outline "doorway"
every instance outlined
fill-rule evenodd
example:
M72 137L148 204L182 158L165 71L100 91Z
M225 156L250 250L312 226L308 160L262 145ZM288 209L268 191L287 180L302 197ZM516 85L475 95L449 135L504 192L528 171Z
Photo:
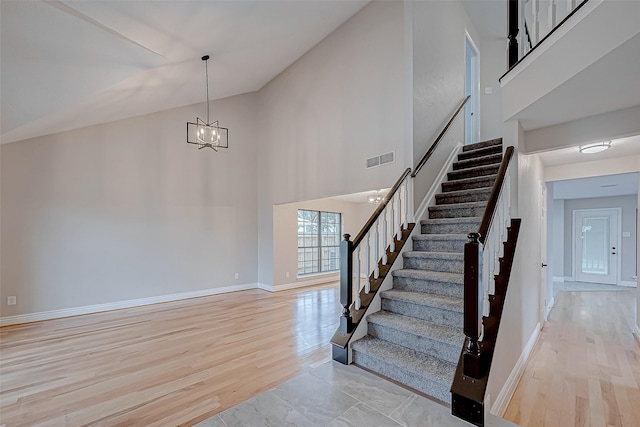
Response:
M479 98L479 87L480 83L479 70L479 52L477 48L468 33L466 33L465 42L465 96L471 96L465 107L465 144L471 144L478 141L480 136L479 117L479 111L480 107Z
M619 243L620 239L621 211L620 207L610 209L600 209L578 210L574 211L573 222L574 254L574 269L576 281L583 282L608 284L617 285L620 270Z

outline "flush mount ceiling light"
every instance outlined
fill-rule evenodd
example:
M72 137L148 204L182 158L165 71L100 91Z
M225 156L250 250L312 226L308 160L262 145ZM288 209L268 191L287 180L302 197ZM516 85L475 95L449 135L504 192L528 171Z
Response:
M217 152L221 148L228 148L228 128L220 127L218 121L211 122L209 112L210 107L209 94L208 65L209 55L206 55L201 58L205 65L206 87L207 122L201 120L198 116L196 123L187 122L187 143L199 145L199 149L210 148Z
M582 146L579 147L579 151L584 154L593 154L601 152L606 150L610 148L611 146L611 141L603 141L605 142L600 142L586 145Z

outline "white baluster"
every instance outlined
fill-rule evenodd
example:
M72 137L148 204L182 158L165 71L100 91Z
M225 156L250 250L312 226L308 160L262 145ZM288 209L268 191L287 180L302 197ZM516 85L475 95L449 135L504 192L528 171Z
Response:
M390 218L391 228L390 237L391 235L390 250L391 252L395 252L395 215L394 207L395 195L391 198L390 205Z
M369 295L370 289L370 279L369 281L371 271L370 264L370 233L368 233L366 239L366 246L365 250L366 262L366 272L365 293Z
M387 245L387 210L386 207L382 213L383 217L383 230L382 237L383 235L382 250L383 253L382 258L382 264L385 265L387 264L387 253L386 249Z
M408 230L409 218L409 187L408 189L409 183L409 179L406 179L404 185L404 190L405 194L404 199L404 203L405 207L404 211L405 215L404 220L404 228Z
M374 225L375 229L375 238L374 251L375 255L374 259L375 263L374 277L375 279L379 278L379 259L380 261L379 252L379 219L377 219Z
M402 220L403 216L402 215L402 196L401 198L402 192L402 188L401 186L398 192L398 215L397 219L398 223L398 228L397 239L400 240L402 239L402 229L403 231Z
M355 300L355 306L356 310L359 310L361 306L360 293L360 245L359 245L356 251L356 272L355 270L356 276L355 283L357 284L355 287L355 293L356 291Z

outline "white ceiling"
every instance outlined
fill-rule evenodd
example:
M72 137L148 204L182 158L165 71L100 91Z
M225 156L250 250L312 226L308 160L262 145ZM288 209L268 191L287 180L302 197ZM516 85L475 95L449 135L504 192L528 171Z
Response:
M594 154L583 154L579 152L579 146L570 147L556 150L538 153L542 162L546 166L555 166L595 161L608 159L621 158L631 156L636 156L640 155L640 135L612 140L611 148L602 152Z
M619 174L566 180L553 182L553 193L554 199L572 199L606 197L638 194L638 173ZM640 155L640 135L612 140L611 148L602 152L594 154L583 154L579 152L579 146L571 147L538 153L541 160L545 166L560 166L601 160L621 158Z
M638 173L621 174L557 181L553 182L553 199L575 199L588 198L607 197L638 194Z
M205 99L205 79L201 55L210 54L209 68L210 98L215 99L258 90L262 87L363 7L369 0L241 1L25 1L1 0L0 5L0 44L1 140L5 143L201 102Z

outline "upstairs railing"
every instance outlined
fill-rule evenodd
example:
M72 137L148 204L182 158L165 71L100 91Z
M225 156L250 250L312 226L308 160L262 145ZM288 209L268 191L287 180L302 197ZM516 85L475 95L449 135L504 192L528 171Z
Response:
M516 65L553 33L589 0L508 0L508 64L510 69Z
M336 345L346 348L352 333L364 314L364 310L369 304L400 250L396 245L403 244L414 224L414 208L412 204L413 179L428 161L470 97L468 95L459 105L423 157L414 169L408 168L401 175L352 242L350 234L345 234L340 249L340 302L343 308L338 330L332 339L334 346L334 359L347 363L347 352L336 352Z

